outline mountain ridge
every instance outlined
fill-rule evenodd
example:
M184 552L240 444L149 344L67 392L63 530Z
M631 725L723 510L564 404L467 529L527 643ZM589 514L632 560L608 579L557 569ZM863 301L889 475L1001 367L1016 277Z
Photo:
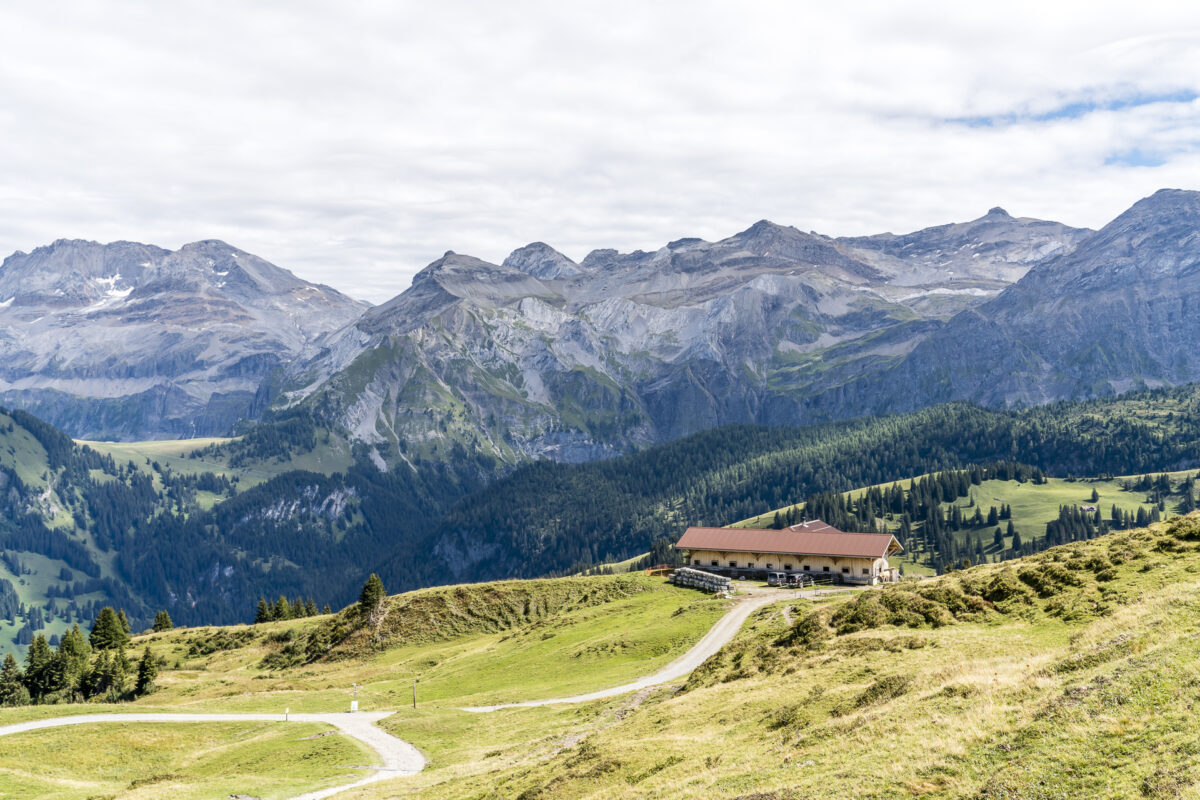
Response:
M835 239L762 220L716 243L692 237L675 240L653 252L595 249L577 263L541 241L517 249L498 265L450 251L418 273L409 289L322 340L319 352L293 366L281 394L285 406L300 403L319 409L367 444L430 454L456 444L511 462L540 457L586 461L722 424L745 422L782 424L838 417L836 412L804 413L804 398L902 356L959 310L981 303L1048 253L1069 251L1091 231L992 212L979 219L896 236Z
M257 417L267 405L270 377L326 332L360 315L367 306L328 287L306 282L260 258L216 240L191 242L174 251L131 242L100 243L62 238L51 245L7 257L0 268L0 403L25 408L83 438L157 438L226 434L240 421Z

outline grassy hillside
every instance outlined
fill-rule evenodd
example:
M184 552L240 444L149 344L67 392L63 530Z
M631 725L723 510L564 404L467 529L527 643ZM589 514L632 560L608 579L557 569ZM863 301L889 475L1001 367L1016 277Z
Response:
M645 576L618 576L451 587L390 598L391 634L379 645L352 640L315 664L272 667L273 659L325 621L321 618L234 628L178 630L142 638L167 658L161 691L131 705L212 711L331 710L346 707L354 681L366 708L396 708L383 726L415 744L431 759L426 771L346 794L347 798L421 797L794 799L821 796L971 798L1190 797L1200 788L1200 734L1190 720L1200 699L1200 614L1200 514L1073 544L1002 564L986 564L933 579L808 601L783 601L756 614L735 640L681 684L581 706L511 709L480 716L458 711L460 705L553 696L609 686L650 671L688 646L721 613L722 603ZM184 788L199 782L207 743L180 738L170 766L124 767L122 781L149 780L169 769ZM81 739L88 780L109 768L100 753L119 735L98 730ZM46 747L32 737L7 739L4 757L22 764ZM78 712L80 707L0 710L0 723L33 716ZM305 758L289 748L276 756L268 780ZM414 679L419 706L410 707Z
M327 735L328 727L316 724L292 724L285 727L274 723L160 724L97 725L43 730L22 734L18 746L0 748L0 796L36 800L86 800L101 797L119 797L125 800L153 800L167 796L177 800L209 800L216 797L248 796L248 790L261 797L290 797L306 790L346 783L347 765L377 763L378 756L353 738Z
M405 722L425 730L420 746L431 762L426 774L435 784L499 748L541 752L553 730L572 736L580 720L595 717L599 710L540 709L516 722L497 715L481 717L456 710L463 705L554 696L623 683L665 665L693 644L725 610L728 603L665 584L660 578L631 575L497 583L424 590L390 598L383 642L369 643L354 638L319 662L287 666L289 648L303 641L329 617L224 628L181 629L135 638L135 651L149 644L165 663L158 692L118 709L235 712L311 712L347 710L355 682L363 710L407 707ZM282 741L302 741L292 728L257 726L229 726L239 738L207 758L213 737L183 726L169 735L156 728L126 742L125 731L99 727L74 736L55 731L6 739L0 763L0 793L32 785L49 798L59 776L35 779L26 763L56 742L77 741L86 754L80 772L79 797L112 790L109 778L148 782L169 773L171 786L193 787L226 774L216 768L223 756L232 758L231 776L244 777L237 767L254 760L262 736L264 749ZM239 791L260 796L287 796L272 783L298 765L305 769L294 778L314 781L329 764L364 763L350 756L299 750L272 753L272 766L262 782L243 781ZM0 725L36 717L115 710L110 704L0 708ZM234 758L238 741L252 743L247 754ZM174 750L170 764L159 751L167 740ZM410 708L415 680L419 706Z
M1010 564L981 566L943 578L795 608L793 626L769 609L677 691L662 691L611 724L534 763L511 764L435 787L437 797L607 798L664 797L775 800L824 796L977 798L1192 797L1200 783L1200 735L1190 723L1190 707L1199 700L1200 651L1193 642L1200 629L1194 599L1200 584L1200 521L1193 519L1063 547ZM419 741L421 729L396 716L395 729ZM386 797L387 787L360 796ZM516 719L523 711L499 712Z

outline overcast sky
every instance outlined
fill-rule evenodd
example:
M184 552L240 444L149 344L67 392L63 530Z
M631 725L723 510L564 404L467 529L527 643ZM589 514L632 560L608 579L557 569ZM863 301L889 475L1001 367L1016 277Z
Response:
M414 272L449 249L496 261L528 241L544 240L578 261L592 248L654 249L677 237L727 237L761 218L833 235L898 232L981 216L990 207L1095 228L1160 187L1200 189L1200 3L1020 3L576 2L220 2L6 3L0 19L0 251L28 250L58 238L146 241L173 248L189 241L216 237L360 298L380 303L407 287Z

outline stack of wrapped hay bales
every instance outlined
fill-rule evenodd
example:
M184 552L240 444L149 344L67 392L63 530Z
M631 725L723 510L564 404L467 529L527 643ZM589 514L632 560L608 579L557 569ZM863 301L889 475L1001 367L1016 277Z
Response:
M720 576L699 570L684 567L676 569L668 581L679 586L695 588L716 593L732 593L732 582L730 578Z

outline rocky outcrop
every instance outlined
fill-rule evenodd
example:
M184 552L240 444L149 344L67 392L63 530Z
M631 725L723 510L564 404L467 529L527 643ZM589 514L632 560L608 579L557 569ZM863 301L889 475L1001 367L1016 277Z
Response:
M269 376L288 364L319 336L356 319L367 307L328 287L302 281L289 272L219 241L189 243L176 251L126 241L103 245L94 242L62 240L28 253L15 253L0 264L0 404L25 408L79 438L168 438L229 433L236 423L262 412Z

